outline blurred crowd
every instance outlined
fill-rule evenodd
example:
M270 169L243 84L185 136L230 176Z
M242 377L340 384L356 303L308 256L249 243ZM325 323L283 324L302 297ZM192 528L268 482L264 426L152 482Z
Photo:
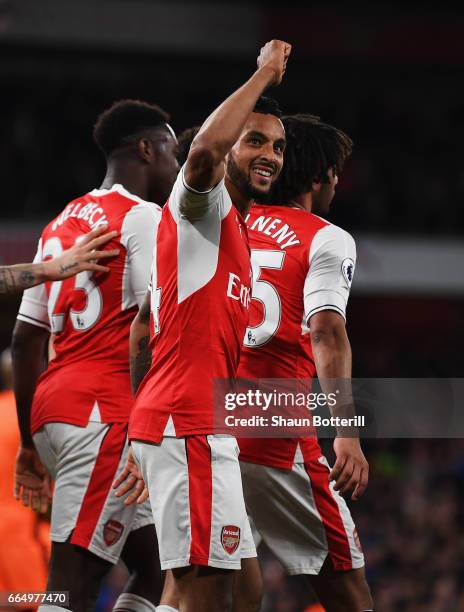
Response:
M462 440L415 440L411 441L374 441L366 447L372 470L369 488L365 497L353 510L366 552L368 577L375 594L376 608L379 612L447 612L464 610L464 570L462 564L464 551L464 444Z

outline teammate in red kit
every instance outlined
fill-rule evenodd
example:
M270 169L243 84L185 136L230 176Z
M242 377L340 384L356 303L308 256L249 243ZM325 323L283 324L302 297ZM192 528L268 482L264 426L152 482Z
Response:
M324 379L351 379L351 350L345 327L345 313L356 261L355 244L350 234L313 213L327 215L344 162L351 153L352 143L346 134L310 115L297 115L283 119L288 142L284 168L271 198L282 205L254 205L247 218L253 271L253 289L249 324L237 376L241 378L311 379L317 374L324 388ZM240 438L239 443L241 465L246 506L260 537L282 562L289 574L307 575L327 612L359 612L373 609L372 599L365 579L363 554L352 518L342 495L352 492L352 499L358 499L367 485L368 466L361 449L358 437L345 437L340 430L333 444L337 463L330 469L315 437L272 439ZM238 581L238 592L245 592L250 580L245 569Z
M284 129L271 102L257 101L265 88L281 83L291 46L281 41L271 41L260 52L257 70L249 80L216 109L203 125L194 140L162 216L152 274L151 307L154 336L151 368L140 385L131 417L129 434L133 453L148 488L159 541L160 560L163 569L172 568L179 595L181 610L225 611L232 587L233 570L241 569L241 560L256 556L243 498L237 446L234 437L213 435L213 378L234 378L248 319L251 276L249 246L244 218L254 197L268 193L282 166L285 143ZM151 308L148 300L135 322L131 334L134 387L138 385L150 362L143 345L148 335L146 312ZM122 492L134 485L133 497L139 494L143 485L133 464L129 464L116 484L122 483ZM257 601L249 610L260 609Z
M126 100L115 104L101 115L94 129L94 138L106 157L107 171L102 186L73 201L45 228L40 239L37 260L53 258L77 242L83 234L103 223L118 233L117 243L119 254L108 263L109 273L81 273L72 279L25 291L13 337L15 386L22 441L17 463L16 483L18 496L27 504L47 505L49 493L48 472L55 481L51 523L52 555L47 589L70 592L70 610L81 612L94 608L101 580L120 556L124 544L123 557L129 568L137 571L115 609L143 612L154 610L157 565L153 553L156 543L150 505L126 507L113 493L111 485L116 473L125 463L127 452L127 424L133 401L129 373L129 327L147 290L161 208L152 202L165 203L179 169L176 157L177 140L168 123L168 115L158 107L140 101ZM42 359L50 331L55 335L54 348L56 355L40 378Z

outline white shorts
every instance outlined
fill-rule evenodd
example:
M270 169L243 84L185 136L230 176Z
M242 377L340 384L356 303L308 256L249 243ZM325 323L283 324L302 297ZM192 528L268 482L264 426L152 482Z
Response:
M352 517L344 499L334 488L328 477L330 469L325 457L321 457L305 463L295 463L291 471L240 461L247 512L251 516L256 547L263 540L291 575L307 574L317 575L328 555L335 570L344 571L364 567L364 557Z
M115 496L112 483L125 464L128 450L127 437L127 423L104 424L90 421L85 428L63 423L54 422L45 424L33 437L34 443L41 458L55 482L51 520L51 541L58 542L69 541L114 564L118 562L124 544L131 531L153 523L149 501L142 505L124 506L122 499Z
M133 441L132 446L134 457L139 464L148 489L158 538L159 552L162 570L166 569L197 565L240 570L242 558L256 557L256 552L245 507L236 440L232 436L210 435L199 435L183 438L165 437L159 445Z

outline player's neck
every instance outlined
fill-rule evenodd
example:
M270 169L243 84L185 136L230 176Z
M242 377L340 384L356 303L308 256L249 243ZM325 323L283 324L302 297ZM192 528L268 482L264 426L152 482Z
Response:
M131 164L126 163L122 164L117 163L113 163L108 166L106 174L101 186L102 189L109 189L115 184L121 184L126 190L144 200L149 200L147 182L142 172Z
M249 211L253 202L253 199L246 197L242 193L226 175L225 180L225 185L233 203L243 218L245 218Z
M300 207L310 213L312 212L313 201L312 200L312 196L311 192L307 192L307 193L302 194L293 199L296 206Z

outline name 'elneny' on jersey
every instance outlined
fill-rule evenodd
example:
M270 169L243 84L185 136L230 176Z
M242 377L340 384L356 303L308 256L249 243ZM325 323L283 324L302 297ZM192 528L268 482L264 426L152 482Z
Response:
M249 225L250 215L248 215L246 219L247 226L249 230L260 232L274 239L282 250L292 246L300 245L301 242L297 235L296 231L292 229L292 227L281 219L273 215L261 215L253 220L253 222Z

